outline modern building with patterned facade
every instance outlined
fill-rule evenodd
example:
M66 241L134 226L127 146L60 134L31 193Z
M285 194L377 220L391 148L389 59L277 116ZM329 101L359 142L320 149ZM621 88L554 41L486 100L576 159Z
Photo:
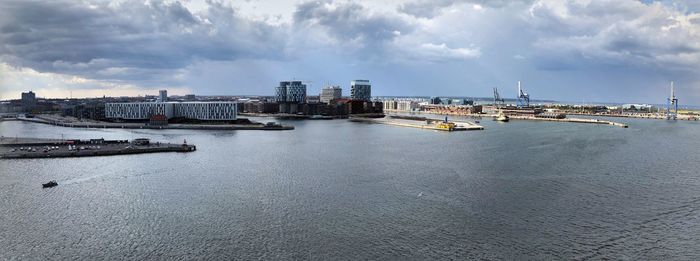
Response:
M150 119L151 116L156 115L163 115L169 118L173 118L174 116L173 103L147 102L135 102L131 103L105 103L105 117L109 119L138 120L145 120Z
M129 120L147 120L156 115L163 115L168 118L182 118L212 121L237 120L237 106L236 102L222 101L215 101L213 102L147 102L125 103L105 103L105 118Z
M282 113L293 113L293 114L298 112L299 104L303 104L306 103L306 85L299 81L282 81L275 89L275 99L279 104L279 111Z
M320 97L320 101L321 103L325 103L327 104L334 100L340 99L342 95L342 90L343 89L338 86L331 86L327 87L324 87L321 91Z
M237 102L227 102L215 101L213 102L183 102L173 103L175 117L180 117L189 119L206 120L237 120Z
M299 81L282 81L278 87L276 87L276 102L302 103L306 103L306 85Z
M359 100L368 101L371 99L371 85L369 81L370 80L353 80L355 81L351 81L351 99Z

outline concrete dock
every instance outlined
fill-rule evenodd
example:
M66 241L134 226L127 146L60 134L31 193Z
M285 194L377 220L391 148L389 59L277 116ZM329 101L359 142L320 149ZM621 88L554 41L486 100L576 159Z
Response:
M627 124L609 121L597 119L573 118L565 118L561 119L551 118L546 118L527 116L509 116L510 119L521 120L529 120L544 121L563 122L580 123L597 124L610 125L625 128L629 127Z
M100 139L86 140L64 140L44 139L22 138L2 138L0 145L0 159L52 158L67 157L83 157L136 154L164 152L191 152L196 151L196 146L190 144L152 143L142 141L145 139L138 139L134 141L120 140L104 140Z
M448 131L456 131L479 130L483 130L484 127L471 122L464 122L449 121L455 124L454 128L449 130L442 128L438 128L435 123L443 121L441 119L424 118L420 120L414 119L390 117L384 118L372 118L356 117L352 117L350 121L366 122L390 125L396 126L407 127L431 130Z

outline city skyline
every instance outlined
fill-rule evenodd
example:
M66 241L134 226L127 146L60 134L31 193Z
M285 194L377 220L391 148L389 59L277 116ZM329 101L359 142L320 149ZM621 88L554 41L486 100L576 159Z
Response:
M93 97L150 94L166 88L174 95L272 95L271 89L281 80L298 79L308 82L308 93L316 96L327 81L348 91L352 79L372 80L373 96L448 96L489 97L492 87L498 87L507 99L515 96L517 80L536 100L663 103L667 97L670 81L674 81L681 104L700 105L700 67L699 4L691 1L417 1L376 3L368 1L275 2L249 1L240 3L195 1L153 2L112 1L108 2L4 1L0 4L0 98L14 100L21 91L33 90L41 97Z

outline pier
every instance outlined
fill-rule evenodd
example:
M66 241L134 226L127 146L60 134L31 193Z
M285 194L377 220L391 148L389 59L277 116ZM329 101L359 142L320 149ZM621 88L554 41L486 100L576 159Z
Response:
M572 118L564 118L562 119L552 118L536 117L528 116L509 116L510 119L523 120L549 121L558 122L584 123L593 124L597 124L610 125L625 128L629 127L627 124L597 119Z
M106 140L102 139L80 140L65 140L3 137L0 141L0 159L18 159L41 158L85 157L134 154L168 152L193 152L197 149L195 145L183 143L184 144L160 143L161 142L152 143L147 139L136 139L132 141L124 140Z

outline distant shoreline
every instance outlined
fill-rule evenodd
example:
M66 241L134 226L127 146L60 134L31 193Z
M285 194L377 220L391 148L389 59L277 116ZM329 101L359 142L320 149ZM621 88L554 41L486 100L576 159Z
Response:
M80 122L62 121L42 118L38 115L37 118L6 118L1 121L20 121L38 123L64 127L77 128L106 128L129 129L181 129L204 130L263 130L267 131L274 130L293 130L295 126L287 125L269 125L260 123L256 124L225 124L220 125L212 124L172 124L161 126L150 125L141 123L124 123L102 122Z

